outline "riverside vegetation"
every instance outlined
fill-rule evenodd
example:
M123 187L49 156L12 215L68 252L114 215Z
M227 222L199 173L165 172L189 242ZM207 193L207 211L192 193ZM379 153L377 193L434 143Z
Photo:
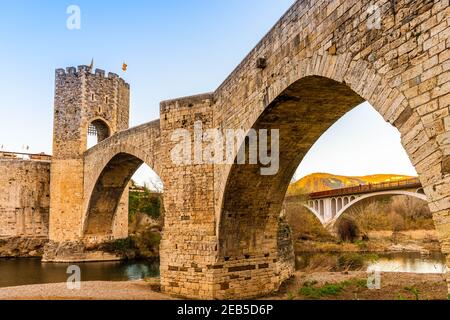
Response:
M161 233L163 226L163 214L164 210L163 206L162 193L159 191L151 191L148 186L138 186L133 182L130 190L129 199L129 236L125 239L116 240L112 242L102 245L102 249L106 251L116 253L128 259L155 258L159 258L159 246L161 238Z
M417 199L404 196L383 196L364 200L349 209L338 221L333 235L323 227L316 217L298 202L286 202L285 207L286 218L291 228L296 256L296 275L283 285L277 297L284 299L382 299L394 300L447 299L447 288L443 274L423 274L394 272L382 273L382 288L378 290L369 290L367 286L367 271L368 265L376 263L387 255L404 255L413 254L425 257L440 255L440 248L431 214L426 203ZM362 180L368 177L342 177L324 174L315 174L293 183L288 193L301 194L344 187L355 179L361 183L367 183ZM387 179L386 175L367 176L372 180Z

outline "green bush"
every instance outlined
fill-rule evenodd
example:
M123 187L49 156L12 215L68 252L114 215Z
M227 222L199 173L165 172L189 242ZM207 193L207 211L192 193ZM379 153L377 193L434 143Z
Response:
M308 298L314 299L318 299L323 297L332 296L336 296L343 292L347 284L343 283L333 284L328 284L328 283L321 287L315 287L315 284L306 282L308 283L304 283L303 287L299 289L299 294Z
M420 300L420 290L417 288L413 286L411 287L405 287L404 290L405 291L410 293L413 294L416 300Z
M161 216L162 202L160 196L156 195L150 191L147 187L142 187L142 192L137 192L131 191L129 194L129 218L131 222L138 213L145 214L153 218L157 219Z
M120 252L131 249L134 249L135 247L133 239L131 237L127 237L129 238L115 240L108 244L109 250L114 252L115 251L120 251Z
M292 292L288 292L287 295L287 299L289 300L293 300L295 297L293 293Z
M136 235L131 236L125 239L121 239L110 242L104 245L104 249L109 252L120 253L128 257L129 251L135 252L132 257L132 258L136 257L145 258L155 257L159 255L159 245L161 240L161 236L159 232L155 232L151 230L146 230Z

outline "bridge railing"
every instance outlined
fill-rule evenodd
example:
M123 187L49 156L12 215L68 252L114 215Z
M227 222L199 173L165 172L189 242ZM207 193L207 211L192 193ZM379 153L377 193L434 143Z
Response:
M44 153L36 154L28 153L14 152L0 151L0 160L3 159L16 159L20 160L41 161L51 161L52 158L53 157Z
M386 182L354 186L344 188L312 193L308 195L309 199L316 199L335 196L347 195L365 193L380 191L389 190L403 189L410 188L420 188L421 186L420 180L417 178L411 178L413 179L408 179Z

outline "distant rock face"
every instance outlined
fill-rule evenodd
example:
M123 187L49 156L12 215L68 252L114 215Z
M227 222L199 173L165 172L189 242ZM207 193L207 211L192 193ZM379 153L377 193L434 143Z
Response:
M41 257L43 254L45 245L47 244L48 240L47 238L36 238L14 237L6 238L0 239L0 258L13 257L21 258L34 257Z
M315 173L304 177L291 185L288 190L288 194L292 195L297 194L303 194L307 193L325 191L353 186L366 185L371 183L392 182L392 181L408 179L413 177L393 174L380 174L357 177L359 176L342 176L324 173Z

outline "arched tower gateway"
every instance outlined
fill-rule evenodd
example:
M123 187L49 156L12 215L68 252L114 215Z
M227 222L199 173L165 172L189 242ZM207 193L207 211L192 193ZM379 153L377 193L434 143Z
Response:
M49 235L51 241L60 242L86 240L84 229L85 217L89 199L84 199L84 169L83 156L88 147L88 136L93 135L100 142L117 132L129 128L129 102L130 92L129 85L116 74L110 73L106 76L104 71L97 69L93 74L88 66L79 66L56 70L56 75L54 111L53 156L51 167L51 201ZM123 195L112 227L109 234L90 235L96 242L126 237L128 233L128 190Z

